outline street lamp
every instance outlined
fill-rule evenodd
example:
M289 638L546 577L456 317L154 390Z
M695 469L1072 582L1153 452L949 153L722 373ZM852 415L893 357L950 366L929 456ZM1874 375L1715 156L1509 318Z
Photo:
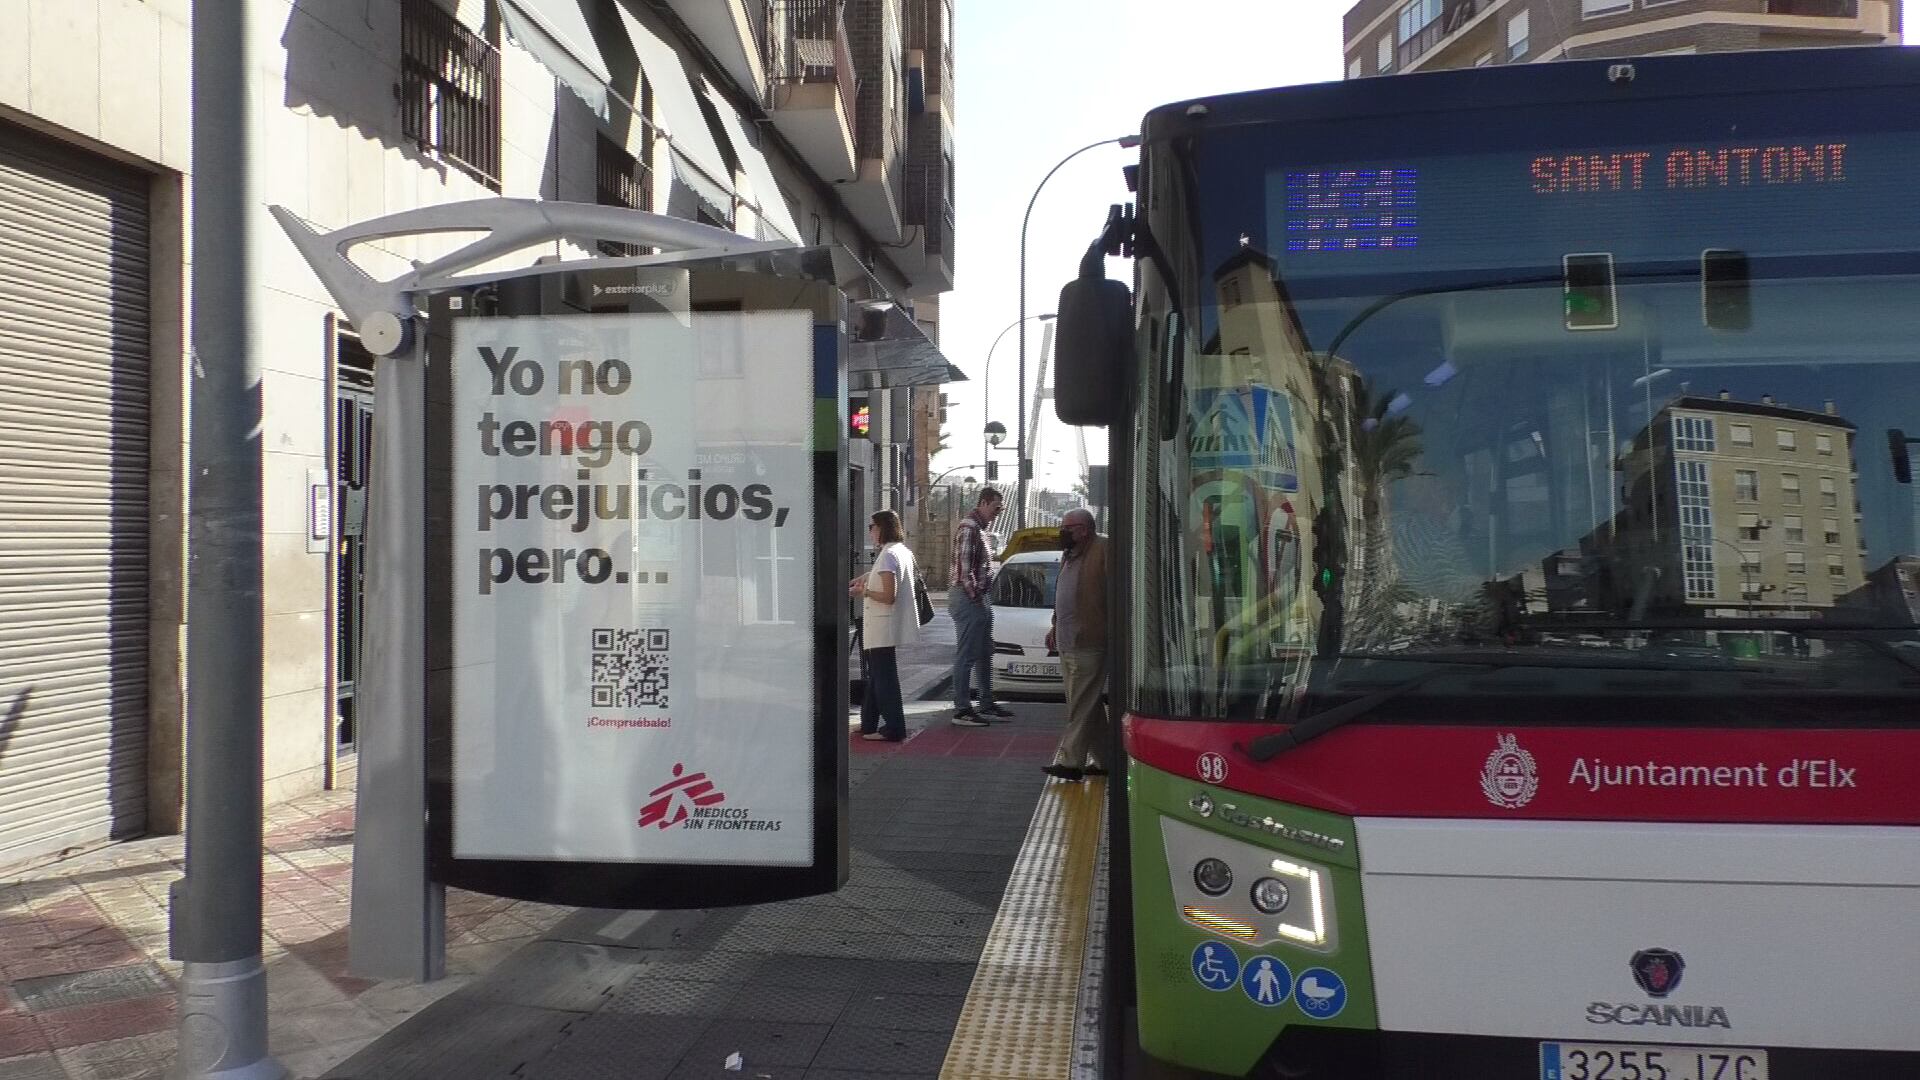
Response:
M1008 435L1004 424L997 421L988 421L983 430L984 439L987 445L983 453L983 460L991 462L991 449L999 447Z
M1140 135L1126 135L1092 142L1072 152L1053 166L1036 187L1023 216L1020 239L1018 283L1020 323L1026 320L1026 245L1028 228L1032 210L1042 189L1055 173L1068 162L1086 151L1109 144L1116 144L1124 148L1138 147L1142 140ZM1015 511L1015 529L1024 528L1028 465L1026 458L1028 450L1025 444L1026 418L1026 396L1025 392L1026 364L1025 334L1020 337L1019 358L1019 381L1017 426L1021 436L1018 446L1017 463L1017 491Z
M990 347L985 360L981 377L983 400L983 421L992 446L997 447L1005 439L1006 427L990 420L990 371L992 356L1007 334L1030 319L1048 323L1057 317L1055 313L1046 313L1032 316L1023 316L1015 320L1002 330ZM992 439L991 435L997 427L1000 439Z

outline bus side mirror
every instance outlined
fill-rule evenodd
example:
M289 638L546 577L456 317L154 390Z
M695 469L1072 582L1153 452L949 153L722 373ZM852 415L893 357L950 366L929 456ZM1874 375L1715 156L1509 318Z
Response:
M1901 429L1889 429L1887 434L1890 456L1890 462L1896 482L1904 485L1912 483L1911 457L1908 447L1910 442L1919 440L1910 440Z
M1126 389L1126 360L1132 347L1133 305L1130 291L1123 283L1103 277L1082 276L1062 288L1057 308L1054 393L1056 415L1066 425L1106 427L1120 420Z

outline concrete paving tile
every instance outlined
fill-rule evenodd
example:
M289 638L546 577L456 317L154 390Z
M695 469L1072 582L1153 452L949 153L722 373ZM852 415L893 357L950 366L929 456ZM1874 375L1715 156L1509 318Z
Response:
M902 1071L912 1073L938 1073L944 1063L951 1032L927 1032L892 1029L857 1028L841 1026L835 1029L822 1046L813 1063L816 1067L849 1070L869 1069Z
M357 1001L341 1001L279 1012L270 1022L270 1033L275 1047L284 1046L291 1050L308 1049L354 1040L372 1041L393 1028L395 1024L365 1008Z
M94 1043L60 1051L58 1058L71 1080L149 1080L173 1061L177 1039L171 1030L145 1036Z
M52 1047L36 1020L31 1016L24 1013L0 1013L0 1059L9 1059L25 1055L34 1055L49 1051Z
M175 1022L176 1002L172 994L50 1011L36 1016L48 1043L56 1049L65 1049L108 1040L169 1030Z
M55 1055L42 1053L24 1056L0 1057L0 1080L71 1080Z
M283 1053L276 1047L273 1051L275 1056L288 1071L291 1080L316 1080L366 1046L372 1040L360 1040L356 1039L295 1051L291 1053Z

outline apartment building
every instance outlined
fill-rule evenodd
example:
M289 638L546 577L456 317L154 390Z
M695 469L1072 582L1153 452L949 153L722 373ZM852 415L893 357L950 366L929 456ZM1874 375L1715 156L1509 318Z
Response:
M675 214L757 238L844 247L872 274L872 301L921 331L906 367L869 355L853 386L873 403L874 425L849 454L859 511L912 502L922 489L939 383L956 373L938 354L939 300L954 278L952 0L252 0L251 8L255 320L247 331L264 364L265 770L270 801L351 780L358 726L381 721L355 715L362 527L374 360L265 209L280 204L324 231L411 208L496 195L602 203ZM182 797L187 351L190 0L15 0L0 56L0 852L0 866L118 837L178 829ZM385 241L364 260L369 273L386 279L465 243L467 236ZM596 253L593 237L545 251L567 259Z
M1683 395L1663 408L1619 465L1623 494L1622 513L1581 545L1613 567L1657 568L1655 581L1613 581L1616 602L1647 583L1654 603L1667 610L1722 617L1803 613L1833 608L1867 582L1853 425L1839 416L1832 401L1812 410L1764 398L1754 403Z
M1346 78L1513 63L1741 50L1899 44L1904 40L1899 0L1360 0L1344 16Z

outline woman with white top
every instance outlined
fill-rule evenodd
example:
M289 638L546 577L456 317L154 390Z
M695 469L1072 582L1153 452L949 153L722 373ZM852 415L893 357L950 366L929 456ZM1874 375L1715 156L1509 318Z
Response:
M861 715L861 737L868 741L900 742L905 738L904 708L895 648L918 641L920 628L915 598L917 570L897 512L885 509L872 515L868 536L878 549L871 571L849 583L849 596L863 598L862 639L866 670Z

